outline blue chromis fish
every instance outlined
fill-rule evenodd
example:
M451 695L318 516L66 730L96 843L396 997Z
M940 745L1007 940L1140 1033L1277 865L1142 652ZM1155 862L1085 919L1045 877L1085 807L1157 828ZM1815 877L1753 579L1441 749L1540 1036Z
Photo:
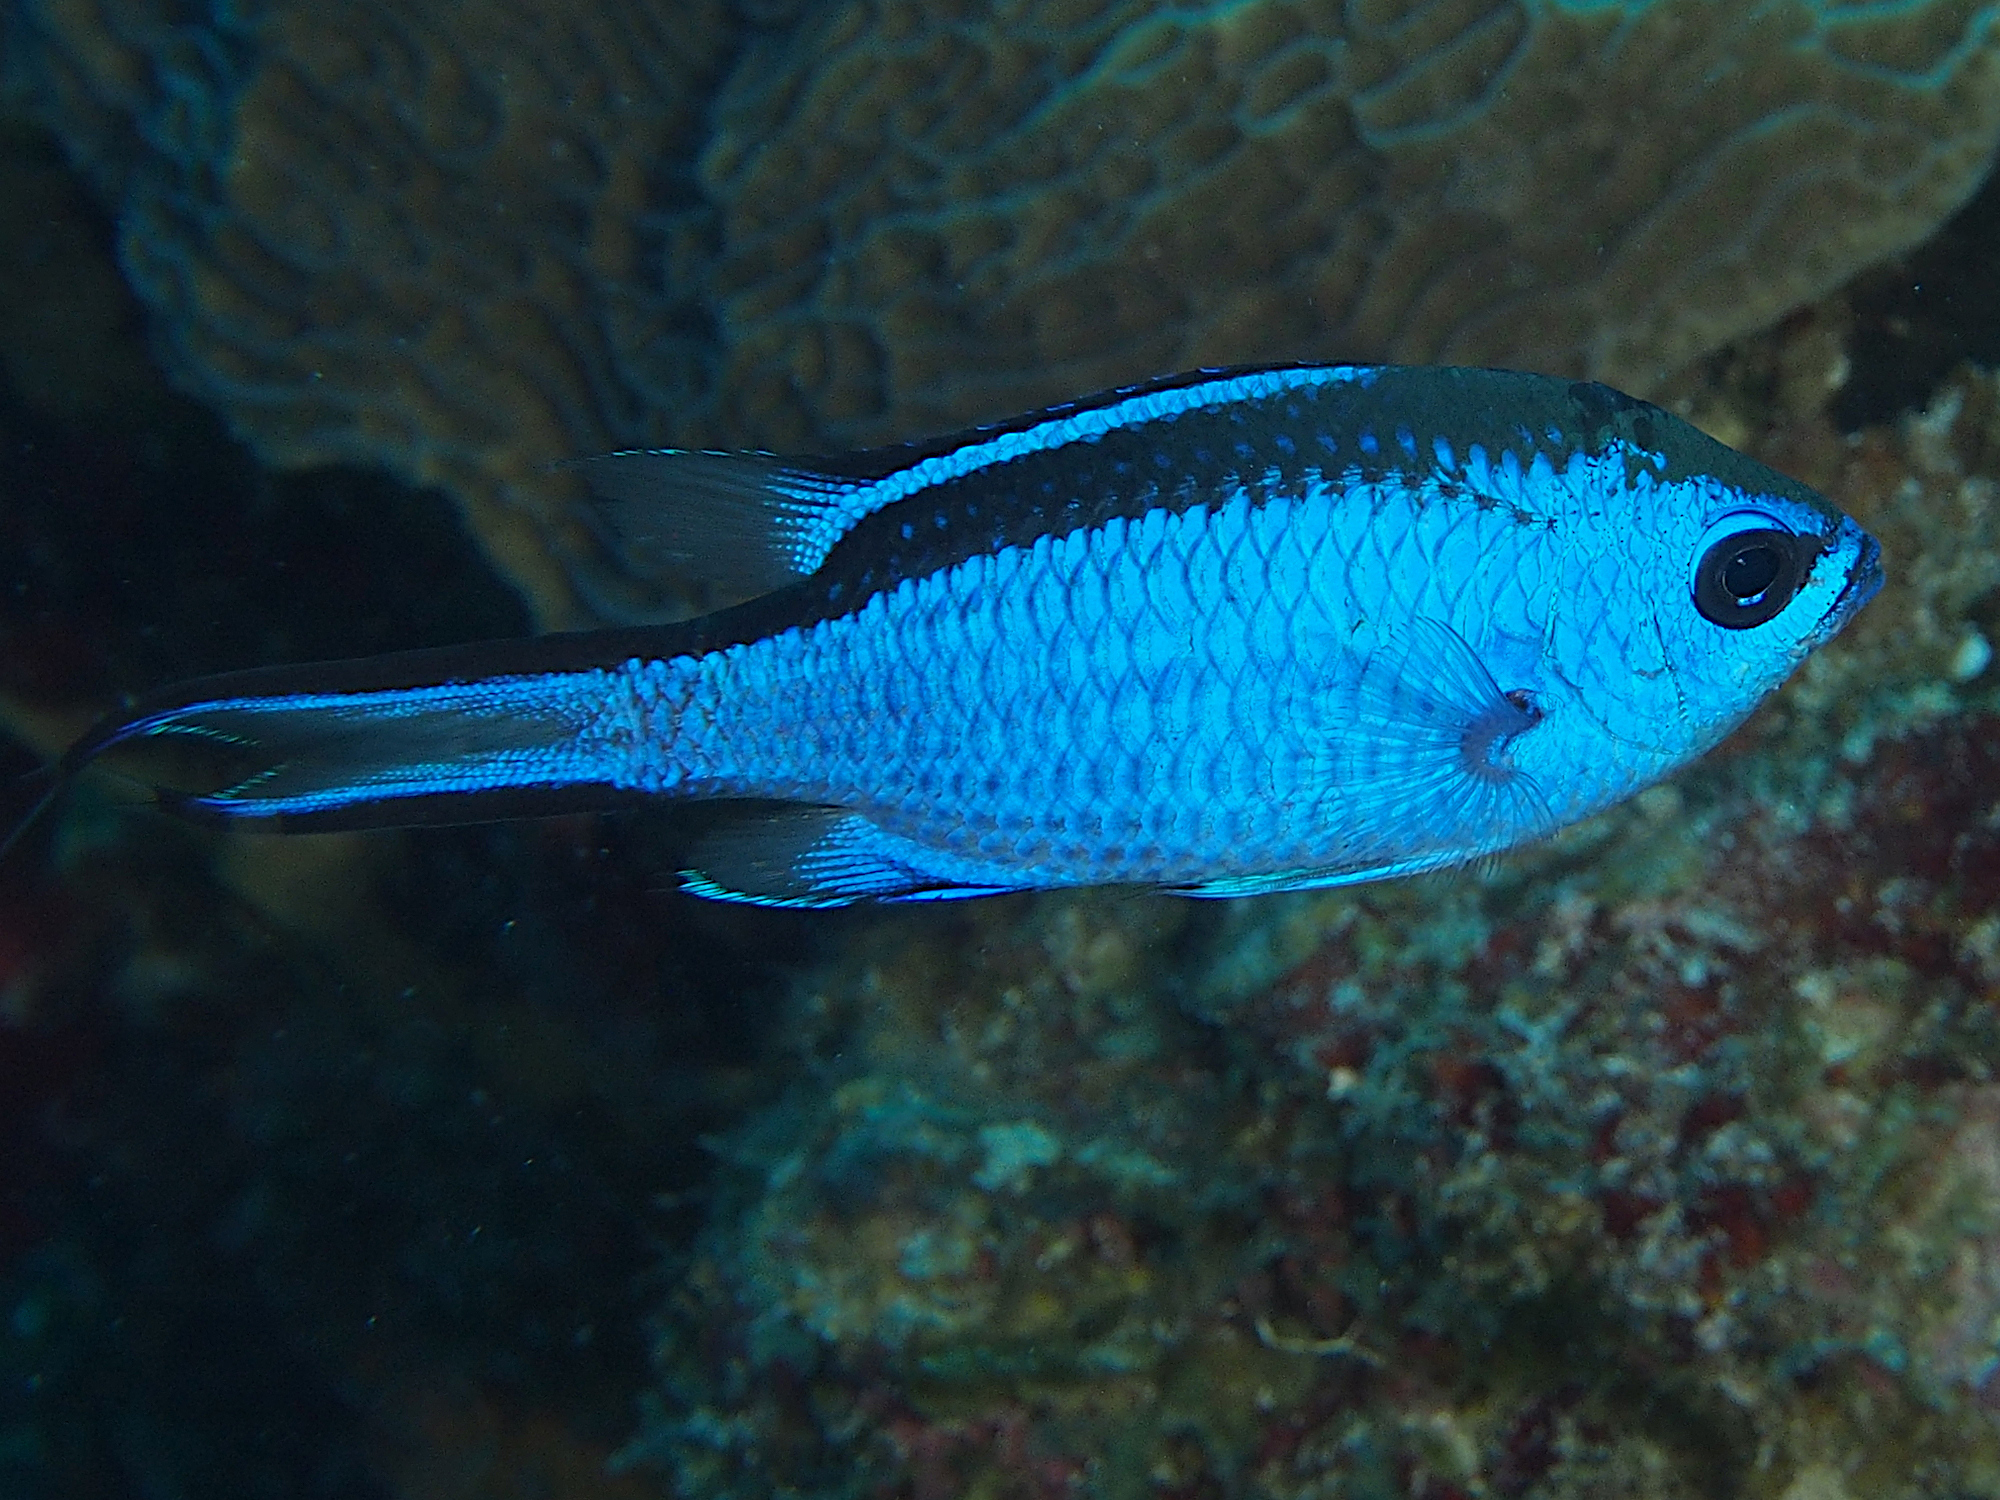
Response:
M1079 401L950 440L823 461L687 451L618 454L581 465L634 550L669 559L750 601L688 622L234 674L173 688L83 738L55 769L61 780L111 752L170 748L186 763L154 790L175 808L262 828L352 827L539 814L647 799L733 799L741 812L697 844L684 883L706 896L804 908L1122 882L1214 897L1357 882L1446 866L1502 851L1616 803L1711 747L1872 597L1881 583L1878 543L1816 492L1716 442L1668 413L1599 385L1492 369L1296 366L1195 373Z

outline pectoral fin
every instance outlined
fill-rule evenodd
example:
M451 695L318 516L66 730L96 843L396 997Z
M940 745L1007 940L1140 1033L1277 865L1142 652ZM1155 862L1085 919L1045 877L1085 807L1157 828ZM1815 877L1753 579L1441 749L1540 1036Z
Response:
M1343 858L1320 866L1234 877L1190 888L1185 895L1230 896L1352 884L1454 865L1541 835L1556 822L1541 787L1509 761L1509 746L1541 722L1541 709L1523 693L1505 691L1458 632L1439 620L1421 618L1383 634L1359 668L1359 680L1345 693L1348 712L1320 750L1319 779L1332 788L1330 814L1352 833Z

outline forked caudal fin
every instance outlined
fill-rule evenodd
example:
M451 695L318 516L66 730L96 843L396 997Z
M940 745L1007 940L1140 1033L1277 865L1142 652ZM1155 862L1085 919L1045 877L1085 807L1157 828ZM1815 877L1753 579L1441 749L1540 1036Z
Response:
M476 821L617 806L634 796L619 786L620 753L601 731L607 667L622 659L626 633L416 652L364 661L243 672L181 684L82 738L48 773L51 784L0 848L10 847L82 771L98 764L149 787L157 803L188 815L289 831ZM519 659L524 650L537 670L496 671L503 659ZM554 665L558 653L575 664Z

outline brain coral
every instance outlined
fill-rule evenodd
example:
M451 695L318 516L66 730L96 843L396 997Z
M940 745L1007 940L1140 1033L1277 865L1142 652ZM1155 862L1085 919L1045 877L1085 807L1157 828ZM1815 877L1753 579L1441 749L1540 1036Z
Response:
M126 269L149 305L170 370L278 463L364 458L454 491L490 554L553 626L643 602L590 538L553 459L666 440L809 447L902 436L1196 363L1285 358L1451 358L1593 373L1644 391L1673 369L1924 236L1977 182L2000 131L2000 0L972 0L427 0L22 0L0 8L0 72L81 161L119 216Z
M1595 376L1644 391L1670 371L1919 239L1977 184L2000 130L1998 6L1966 0L1881 4L1839 0L1181 0L843 1L819 16L783 54L739 69L721 98L701 180L723 216L716 294L727 345L727 377L768 439L881 438L1000 413L1174 367L1291 357L1499 362Z
M179 382L220 406L268 457L285 465L347 459L385 461L409 478L450 487L489 551L554 624L574 618L585 550L563 516L569 481L545 471L551 459L664 437L660 424L707 386L699 317L667 277L666 208L684 204L701 106L723 65L728 34L720 0L577 4L562 0L438 0L403 7L352 0L187 4L166 0L30 0L0 22L10 76L117 207L126 271L155 313L159 345Z

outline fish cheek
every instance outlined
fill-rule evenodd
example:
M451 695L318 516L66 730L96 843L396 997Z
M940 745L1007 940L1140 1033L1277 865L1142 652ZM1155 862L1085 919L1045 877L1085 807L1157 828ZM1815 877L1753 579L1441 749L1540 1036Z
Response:
M1562 742L1565 766L1602 756L1608 764L1648 763L1674 754L1671 743L1686 732L1679 716L1688 701L1680 658L1657 618L1641 622L1627 618L1619 630L1603 618L1590 633L1579 630L1573 620L1552 626L1547 654L1538 666L1538 679L1547 686L1538 699L1546 718L1543 735ZM1649 675L1631 669L1630 637L1637 632L1650 636L1659 656Z

